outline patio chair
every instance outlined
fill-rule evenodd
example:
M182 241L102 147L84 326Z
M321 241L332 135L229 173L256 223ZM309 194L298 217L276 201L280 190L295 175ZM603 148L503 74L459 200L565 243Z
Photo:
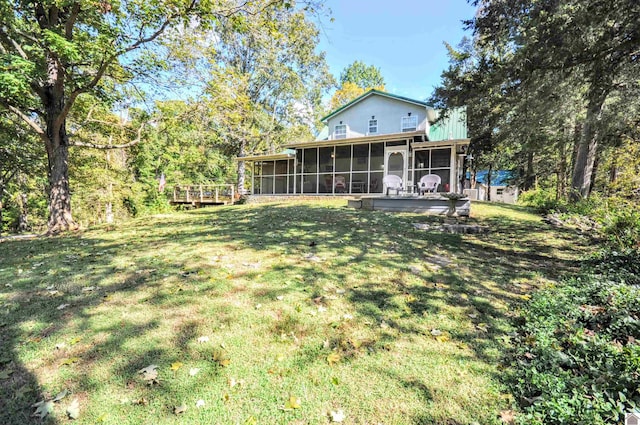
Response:
M402 180L399 176L393 175L388 175L383 178L383 185L386 189L385 192L388 197L390 190L395 190L398 195L402 193L403 184Z
M427 192L435 193L437 191L438 187L441 183L441 176L434 174L428 174L421 177L418 186L419 194L422 195Z
M337 193L345 193L346 189L346 181L344 176L340 175L336 175L335 177L334 188L334 192Z

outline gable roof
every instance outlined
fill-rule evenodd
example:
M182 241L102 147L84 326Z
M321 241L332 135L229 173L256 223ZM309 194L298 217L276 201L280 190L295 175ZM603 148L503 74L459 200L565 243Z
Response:
M377 95L414 104L419 106L428 107L429 105L425 102L389 93L374 89L371 89L366 92L343 106L335 110L324 117L321 118L322 123L323 122L331 118L341 112L353 106L368 97L373 95Z

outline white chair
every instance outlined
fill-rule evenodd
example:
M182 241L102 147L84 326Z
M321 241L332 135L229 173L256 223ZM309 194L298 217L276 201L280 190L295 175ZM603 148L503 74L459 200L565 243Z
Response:
M390 190L395 190L397 195L401 194L403 186L402 178L398 176L394 175L388 175L383 178L383 185L386 189L385 192L388 197Z
M434 174L427 174L422 177L419 182L418 185L419 194L422 195L427 192L435 193L437 191L438 187L441 183L441 176Z

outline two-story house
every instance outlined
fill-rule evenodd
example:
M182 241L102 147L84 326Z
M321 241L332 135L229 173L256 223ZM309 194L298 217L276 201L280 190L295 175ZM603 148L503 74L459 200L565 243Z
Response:
M384 192L383 180L386 175L395 175L401 178L405 191L412 192L417 182L426 174L437 174L441 179L438 192L462 192L461 183L463 162L470 141L467 137L466 115L464 109L454 110L447 118L438 120L438 112L424 102L376 90L370 90L346 105L330 113L321 120L327 125L315 141L288 144L284 153L273 155L261 155L238 158L249 163L252 174L251 194L339 194L375 194Z

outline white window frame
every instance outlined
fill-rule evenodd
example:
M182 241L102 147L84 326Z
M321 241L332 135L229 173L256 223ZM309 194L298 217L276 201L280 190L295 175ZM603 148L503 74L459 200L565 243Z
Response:
M370 119L368 122L368 134L378 134L378 120L376 119ZM374 130L371 129L373 128Z
M334 126L334 139L345 139L347 138L348 126L345 124L339 124ZM344 129L344 133L340 132L339 134L338 129L339 127L343 127Z
M417 116L404 116L402 117L401 118L401 132L409 132L416 131L417 129L418 124L418 120ZM413 123L413 125L412 126L406 125L408 123Z

